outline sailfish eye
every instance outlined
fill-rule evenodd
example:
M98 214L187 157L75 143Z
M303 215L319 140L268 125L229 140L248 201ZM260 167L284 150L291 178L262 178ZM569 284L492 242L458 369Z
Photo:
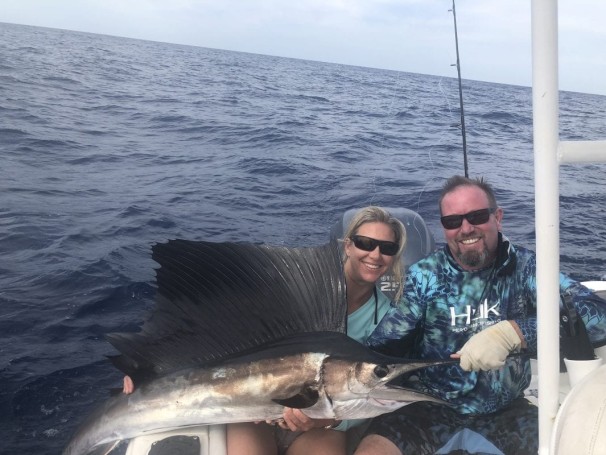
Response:
M389 372L389 370L387 366L383 365L377 365L374 369L374 374L379 378L384 378Z

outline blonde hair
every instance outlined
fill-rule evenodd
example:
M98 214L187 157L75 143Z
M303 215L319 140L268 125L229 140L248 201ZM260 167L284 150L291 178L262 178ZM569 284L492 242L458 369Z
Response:
M374 206L369 206L359 210L353 217L343 236L343 241L350 238L357 233L360 227L364 224L372 222L378 222L386 224L392 229L395 237L395 241L399 246L397 253L393 256L393 262L390 268L396 286L395 301L399 301L403 291L404 274L401 259L407 240L406 229L400 220L393 216L386 210L380 207ZM344 251L343 256L343 262L347 261L347 257Z

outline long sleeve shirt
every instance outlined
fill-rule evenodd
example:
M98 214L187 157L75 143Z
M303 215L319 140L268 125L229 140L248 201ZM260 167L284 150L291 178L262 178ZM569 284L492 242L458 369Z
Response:
M521 247L514 247L505 237L501 237L498 256L493 267L471 272L463 270L456 262L446 247L412 265L408 271L403 298L397 305L391 308L367 341L371 348L389 355L426 359L443 359L458 351L471 336L489 326L503 320L515 320L520 327L530 352L536 352L537 335L536 328L536 258L534 252ZM487 414L506 406L515 399L522 396L531 379L529 356L509 356L504 366L498 370L467 372L461 369L459 365L441 366L424 369L418 372L419 381L411 383L414 387L424 392L433 394L449 402L461 413ZM560 278L560 293L571 293L574 306L586 325L589 336L595 346L606 345L606 301L596 296L584 286L562 274Z

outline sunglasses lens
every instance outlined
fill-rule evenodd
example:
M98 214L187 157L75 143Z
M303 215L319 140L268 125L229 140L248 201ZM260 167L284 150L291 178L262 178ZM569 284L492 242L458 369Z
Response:
M386 242L379 245L381 254L389 256L392 256L396 254L398 250L398 244L397 244L393 242Z
M377 244L375 240L371 238L367 237L357 236L353 236L352 239L353 242L356 247L357 248L364 251L372 251L376 248Z
M459 228L462 225L463 217L462 215L451 215L447 216L441 217L441 222L444 228L450 230Z
M471 224L476 225L483 224L487 222L490 216L490 210L488 209L482 209L484 210L480 210L466 214L466 218Z

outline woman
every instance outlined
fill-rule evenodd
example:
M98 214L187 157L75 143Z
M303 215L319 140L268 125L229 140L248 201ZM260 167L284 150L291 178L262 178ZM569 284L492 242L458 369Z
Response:
M347 289L347 304L348 308L347 335L360 343L364 342L390 307L390 299L376 287L377 280L390 271L396 282L396 302L401 297L403 276L400 258L406 243L406 232L402 223L382 208L370 206L359 210L351 221L343 237L343 251L344 271ZM283 418L279 422L231 424L227 428L227 451L229 455L273 455L285 453L287 455L306 455L312 453L316 455L346 453L346 429L362 424L365 420L345 421L341 422L332 420L311 419L298 409L285 408Z

